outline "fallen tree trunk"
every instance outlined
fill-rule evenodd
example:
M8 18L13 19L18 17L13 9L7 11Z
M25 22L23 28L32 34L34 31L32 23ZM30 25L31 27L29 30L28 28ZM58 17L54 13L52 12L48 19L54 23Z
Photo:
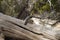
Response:
M21 24L21 26L25 27L23 22L25 22L15 18L12 18L12 17L1 14L0 15L0 28L2 29L0 29L4 35L10 37L21 38L26 40L30 39L28 40L39 40L41 38L39 36L31 32L20 27ZM16 24L15 24L13 23L18 23ZM19 24L19 26L17 25L17 24ZM28 28L27 26L26 28ZM10 21L9 22L9 20L10 20Z
M40 26L38 27L38 26L35 28L35 27L36 25L30 25L32 24L24 25L24 21L22 20L17 19L6 15L0 14L0 33L2 30L2 32L5 36L17 38L21 38L27 40L43 40L47 39L52 40L59 40L55 38L59 38L60 36L59 36L55 37L57 36L55 35L59 33L56 33L56 30L51 28L44 28L47 26L43 26L45 27L41 30L37 29L36 28L40 28L39 27L42 28ZM60 35L60 33L58 34ZM60 31L59 30L59 32L60 32Z

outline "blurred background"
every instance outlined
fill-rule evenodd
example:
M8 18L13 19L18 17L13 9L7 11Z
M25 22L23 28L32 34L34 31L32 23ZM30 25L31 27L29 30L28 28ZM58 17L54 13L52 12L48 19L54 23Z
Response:
M0 0L0 12L5 13L3 14L9 15L13 17L17 17L16 18L24 20L27 16L34 15L38 16L38 15L42 18L47 18L55 20L60 20L59 17L60 19L60 0Z

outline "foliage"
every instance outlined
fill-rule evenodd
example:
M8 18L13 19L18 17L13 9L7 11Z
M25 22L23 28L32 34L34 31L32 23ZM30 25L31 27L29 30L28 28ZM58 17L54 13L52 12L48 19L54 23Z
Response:
M16 17L21 11L24 7L26 7L25 10L26 11L29 13L32 15L35 14L44 14L45 11L50 12L51 11L49 3L48 4L47 0L39 0L33 4L32 2L28 3L30 2L26 3L27 0L22 0L18 1L20 0L0 0L0 12L2 10L5 14L10 15ZM60 12L60 3L59 5L58 0L51 0L51 2L53 5L54 9L56 12ZM27 8L28 9L30 9L30 8L32 9L30 10L32 11L28 12ZM32 7L29 8L29 4L30 6L31 4L33 8L31 8ZM23 10L23 15L25 15L25 12ZM28 0L29 1L35 1L33 0ZM21 14L22 14L22 13L21 12ZM49 13L49 15L50 15L50 14Z
M40 13L42 13L46 11L50 11L50 6L48 2L47 1L47 0L46 1L42 0L40 0L34 4L33 12L31 13L37 13L35 12ZM54 9L58 12L60 7L58 3L56 2L59 0L51 0L51 2L53 5Z

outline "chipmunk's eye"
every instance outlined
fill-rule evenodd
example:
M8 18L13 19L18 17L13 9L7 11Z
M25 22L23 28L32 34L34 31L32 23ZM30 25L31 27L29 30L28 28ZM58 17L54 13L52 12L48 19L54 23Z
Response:
M28 22L28 23L33 24L34 21L30 19Z

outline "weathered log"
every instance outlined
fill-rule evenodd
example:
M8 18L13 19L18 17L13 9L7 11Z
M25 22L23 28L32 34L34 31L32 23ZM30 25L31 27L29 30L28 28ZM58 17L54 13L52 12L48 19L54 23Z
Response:
M43 29L39 30L43 26L40 27L40 26L37 26L37 25L27 24L27 25L24 25L24 21L23 20L20 20L6 15L0 14L0 30L2 30L2 32L5 36L9 36L9 37L21 38L26 40L43 40L46 39L46 38L50 40L52 39L52 40L58 40L57 38L59 38L60 36L57 36L57 35L60 35L60 33L58 33L57 31L59 30L56 30L56 28L55 29L51 27L51 25L48 25L46 26L46 23ZM49 27L48 27L49 26ZM39 29L38 28L39 28ZM60 32L60 31L59 32ZM56 32L57 32L57 33ZM42 34L41 34L42 33ZM57 37L56 37L57 36ZM45 38L44 38L45 37Z
M17 25L21 26L28 29L37 33L40 33L40 30L34 28L34 26L38 26L39 25L35 25L27 24L29 25L24 25L24 21L22 20L17 19L6 15L0 14L0 19L2 19L14 24Z
M28 39L31 40L39 40L41 38L39 36L35 34L24 29L19 27L19 26L16 25L12 23L12 21L13 19L13 22L18 23L18 18L16 21L16 19L9 16L1 15L0 16L0 28L3 28L1 29L0 30L3 30L3 34L6 36L13 37L20 38L28 40ZM22 21L19 21L19 25L21 23L23 25ZM9 19L11 22L8 21ZM12 19L10 19L10 18L11 18ZM6 20L7 19L7 22Z

